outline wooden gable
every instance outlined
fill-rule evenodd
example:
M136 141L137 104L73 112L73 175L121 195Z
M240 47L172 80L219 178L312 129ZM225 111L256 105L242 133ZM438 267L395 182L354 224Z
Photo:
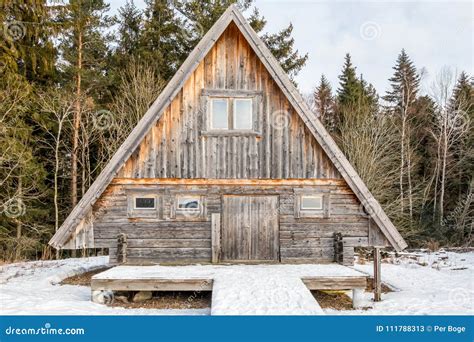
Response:
M298 178L341 178L340 174L275 82L235 24L231 23L188 79L162 115L118 173L117 178L269 178L275 179ZM205 125L208 113L208 97L206 93L219 93L219 89L224 94L246 94L255 95L256 101L254 115L256 134L224 132L220 134L207 133Z

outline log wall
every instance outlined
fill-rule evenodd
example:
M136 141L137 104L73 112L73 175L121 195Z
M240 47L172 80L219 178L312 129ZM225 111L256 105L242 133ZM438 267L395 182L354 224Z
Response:
M122 233L127 234L127 261L133 263L161 262L166 263L211 262L212 255L211 244L211 215L222 212L222 196L231 194L238 195L277 195L279 199L279 237L281 262L334 262L334 233L340 232L355 246L363 246L368 244L369 230L369 220L364 214L356 197L343 181L337 180L320 181L318 185L309 185L285 184L277 181L272 186L269 181L262 184L243 185L218 183L213 185L153 184L150 179L143 184L111 184L94 207L95 217L93 225L95 247L110 247L111 262L116 262L116 251L117 237ZM329 200L330 210L328 218L295 218L295 192L302 189L330 193ZM128 218L127 213L127 194L145 190L158 194L162 198L163 214L161 218ZM201 218L179 219L170 218L172 210L172 199L174 194L191 194L204 194L205 216Z

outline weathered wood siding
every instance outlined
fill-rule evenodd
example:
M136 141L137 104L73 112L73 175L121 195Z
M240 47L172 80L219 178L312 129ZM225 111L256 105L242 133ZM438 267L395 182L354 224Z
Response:
M342 178L330 161L251 48L236 26L232 23L226 30L194 72L134 153L118 173L117 177L148 178ZM209 135L203 134L206 109L206 102L202 96L204 89L246 90L259 93L256 113L258 134Z
M253 185L159 185L148 184L144 185L131 185L111 184L94 207L95 217L94 224L94 241L96 247L110 247L111 262L115 261L117 238L120 233L126 233L128 242L127 249L127 260L132 263L159 262L181 263L192 262L211 262L211 214L216 213L222 214L222 197L229 194L250 196L254 195L279 196L279 237L281 262L332 262L334 258L334 232L340 232L354 245L367 245L369 234L369 219L362 213L358 199L342 180L331 180L324 184L313 186L282 185L277 182L272 186L267 184L263 186ZM303 189L330 192L330 214L328 218L294 218L295 189ZM152 218L127 218L127 192L141 191L145 188L163 197L163 215L162 219ZM172 193L205 193L204 203L206 215L200 221L175 220L170 218Z

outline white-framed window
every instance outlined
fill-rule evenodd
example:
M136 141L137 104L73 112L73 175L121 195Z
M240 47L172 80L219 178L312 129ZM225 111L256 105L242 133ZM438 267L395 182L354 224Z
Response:
M321 195L301 195L300 205L300 209L303 210L323 210L323 196Z
M210 103L210 128L214 130L225 130L229 129L229 100L226 98L211 98Z
M160 202L161 204L160 197L158 194L146 191L140 191L129 190L127 193L127 201L128 203L127 214L129 218L153 218L160 219L161 215Z
M156 197L154 196L145 196L147 197L141 196L137 196L135 197L134 198L134 209L139 210L152 210L156 209Z
M210 111L209 118L209 131L253 131L254 114L253 112L254 100L252 97L234 97L236 98L228 97L210 97L209 102Z
M294 208L294 214L296 218L329 218L330 214L330 192L323 192L323 193L306 189L295 189Z
M248 98L237 98L233 100L233 128L237 130L251 130L253 127L253 116L252 111L253 103L252 99Z

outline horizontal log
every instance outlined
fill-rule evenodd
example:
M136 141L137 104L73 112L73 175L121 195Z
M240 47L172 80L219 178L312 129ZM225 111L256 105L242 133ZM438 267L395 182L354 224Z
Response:
M212 291L213 280L204 278L182 279L165 279L161 278L141 279L102 279L92 278L91 283L91 290L131 291Z
M303 277L302 280L305 285L311 290L348 290L356 288L365 289L367 282L367 277L363 276L342 276L340 277Z
M310 179L238 179L234 178L224 179L212 179L194 178L192 179L176 178L114 178L111 184L118 185L206 185L239 185L237 186L246 185L258 186L265 185L270 185L274 186L279 185L286 185L290 186L301 185L327 185L346 186L345 180L339 179L316 179L318 178Z

